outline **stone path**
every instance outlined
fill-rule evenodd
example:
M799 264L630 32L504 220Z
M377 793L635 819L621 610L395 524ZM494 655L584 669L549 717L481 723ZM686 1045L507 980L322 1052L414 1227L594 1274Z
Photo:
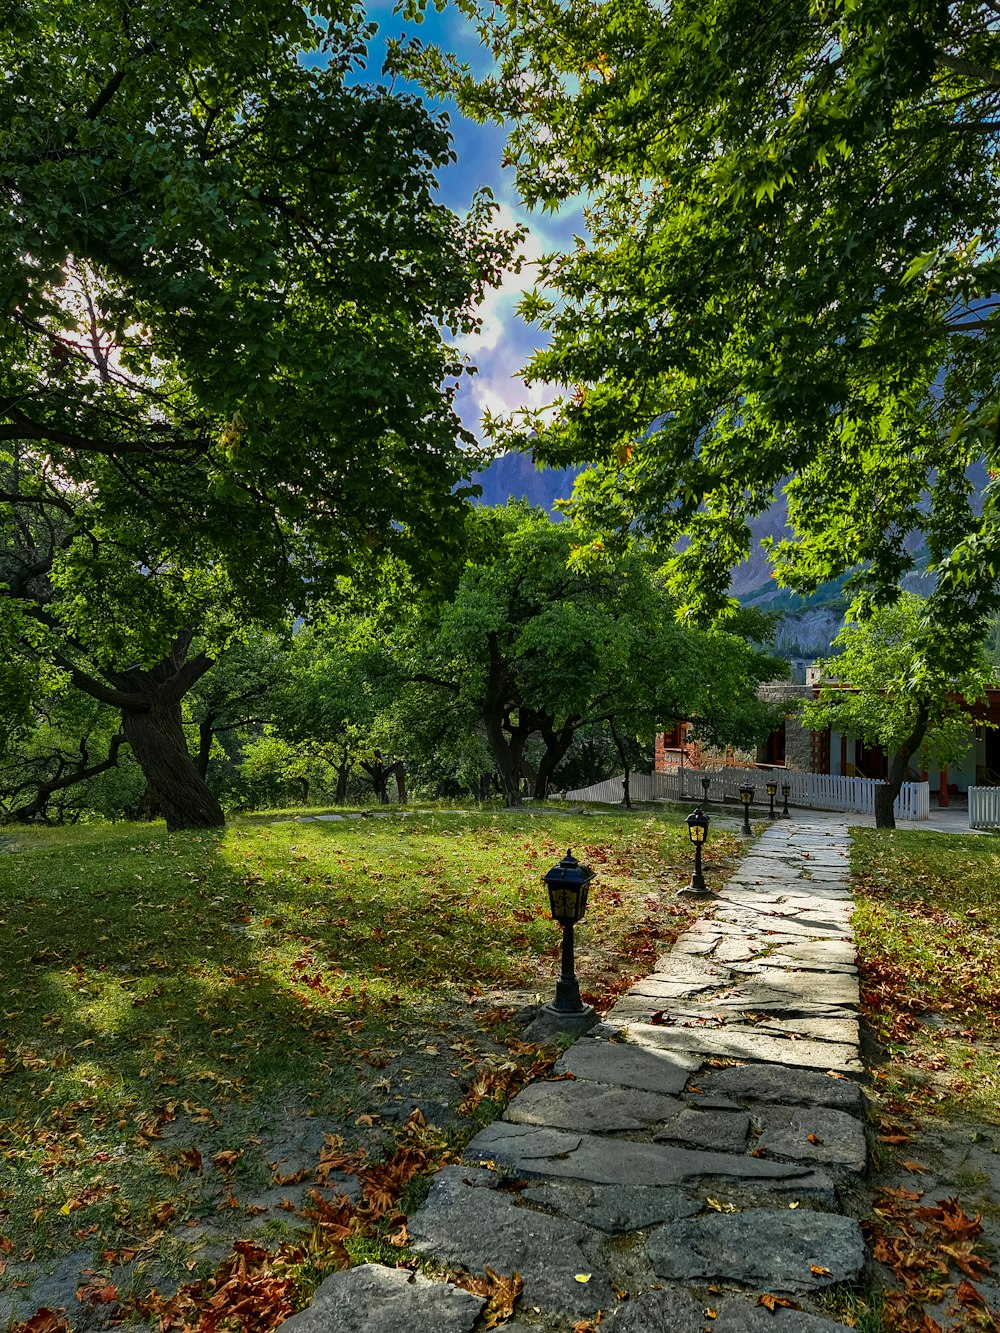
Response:
M425 1205L408 1221L413 1247L447 1267L521 1275L525 1285L515 1318L504 1328L565 1333L600 1316L600 1333L755 1333L821 1333L843 1327L809 1310L823 1287L860 1278L867 1257L858 1224L839 1210L866 1166L856 976L850 918L846 828L819 820L772 823L707 912L589 1034L576 1042L556 1064L553 1079L534 1083L510 1103L502 1119L475 1136L461 1164L438 1172ZM482 1327L483 1299L404 1271L369 1264L326 1279L313 1305L282 1326L289 1333L402 1333L411 1329L463 1333ZM795 1303L771 1311L756 1302L765 1293Z

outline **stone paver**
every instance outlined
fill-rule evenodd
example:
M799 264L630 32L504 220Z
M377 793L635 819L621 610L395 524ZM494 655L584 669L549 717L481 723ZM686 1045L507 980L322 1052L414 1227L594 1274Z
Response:
M308 1308L280 1325L287 1333L411 1333L415 1329L432 1329L437 1333L468 1333L486 1302L455 1286L429 1280L408 1270L368 1264L334 1274L321 1284Z
M554 1079L536 1082L511 1102L503 1118L475 1135L460 1165L439 1171L427 1202L407 1222L414 1248L449 1269L522 1275L525 1290L510 1329L568 1333L581 1319L614 1333L760 1333L826 1333L844 1327L806 1309L769 1311L755 1304L760 1292L785 1293L808 1307L810 1295L826 1285L857 1280L866 1259L857 1222L838 1211L838 1187L853 1188L866 1162L857 1018L859 998L849 896L846 828L818 821L773 823L748 852L734 877L693 926L587 1035L576 1041L555 1064ZM442 1314L422 1315L412 1302L430 1299L423 1286L368 1265L354 1295L340 1274L324 1283L295 1333L391 1333L396 1328L472 1329L481 1303L443 1281L432 1283ZM391 1323L399 1299L411 1301L409 1322ZM370 1322L350 1323L370 1305Z
M853 1219L830 1213L755 1208L735 1213L714 1213L681 1220L672 1226L657 1229L646 1244L656 1275L668 1279L734 1280L747 1285L762 1284L772 1292L802 1293L859 1277L864 1264L865 1252L862 1234Z

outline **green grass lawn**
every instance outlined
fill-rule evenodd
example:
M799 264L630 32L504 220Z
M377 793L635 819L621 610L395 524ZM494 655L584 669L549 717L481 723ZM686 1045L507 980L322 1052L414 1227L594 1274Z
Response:
M1000 1257L997 1195L1000 1110L1000 841L999 837L856 829L854 833L855 911L863 1011L875 1044L869 1055L875 1152L874 1197L866 1232L882 1275L856 1326L873 1332L924 1333L933 1329L1000 1329L1000 1313L982 1293L983 1282L994 1283Z
M559 940L539 877L570 848L597 871L587 922L577 931L577 971L587 997L604 1004L649 967L698 910L673 895L691 870L686 832L678 814L469 814L453 811L338 822L235 820L224 832L172 835L155 825L5 831L0 866L0 1070L3 1074L0 1140L0 1284L15 1290L44 1256L89 1255L96 1283L112 1284L119 1301L209 1270L245 1228L273 1243L307 1225L293 1188L324 1151L328 1175L347 1153L364 1152L367 1162L390 1161L414 1136L413 1107L439 1128L422 1130L428 1166L469 1137L517 1085L545 1067L546 1053L521 1040L511 1020L519 1005L552 995ZM712 837L707 872L720 878L736 840Z
M887 834L858 828L853 835L857 901L856 924L862 968L863 1005L875 1036L895 1062L940 1076L931 1081L945 1109L960 1109L997 1122L1000 1115L1000 836L942 835L904 830Z

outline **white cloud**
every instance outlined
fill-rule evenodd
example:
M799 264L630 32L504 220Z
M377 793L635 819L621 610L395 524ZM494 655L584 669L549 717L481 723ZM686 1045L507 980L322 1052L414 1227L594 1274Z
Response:
M458 409L467 427L481 437L481 418L486 411L505 416L522 408L541 408L557 394L551 385L527 386L517 373L537 349L545 345L546 336L515 313L522 294L533 286L537 264L542 255L559 247L575 222L581 222L578 211L563 212L549 228L537 217L508 202L500 202L495 224L506 229L520 224L528 229L521 251L525 261L519 273L507 271L498 287L489 291L477 311L483 321L480 333L458 338L457 347L478 368L478 375L466 380L458 399Z

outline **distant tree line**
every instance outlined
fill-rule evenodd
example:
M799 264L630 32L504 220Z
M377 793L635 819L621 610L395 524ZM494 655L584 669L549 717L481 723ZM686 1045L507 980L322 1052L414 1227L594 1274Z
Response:
M132 667L122 677L198 663L198 671L178 702L178 724L189 773L178 765L172 780L206 789L220 808L406 798L412 790L425 797L498 799L508 804L604 778L613 770L649 768L654 733L666 720L686 719L708 745L755 744L773 725L772 712L756 698L756 685L782 671L781 664L761 647L732 631L704 631L679 624L674 600L643 550L575 565L573 530L521 502L497 508L467 508L462 556L451 572L451 589L425 590L398 559L370 568L363 587L345 577L307 620L289 618L283 627L251 623L234 629L231 646L208 653L204 643L226 611L223 589L203 603L205 626L189 627L169 667ZM7 818L65 820L98 815L139 818L162 814L157 784L138 761L113 698L95 698L72 669L43 668L27 637L13 647L5 672L9 704L19 695L0 769L0 806Z

